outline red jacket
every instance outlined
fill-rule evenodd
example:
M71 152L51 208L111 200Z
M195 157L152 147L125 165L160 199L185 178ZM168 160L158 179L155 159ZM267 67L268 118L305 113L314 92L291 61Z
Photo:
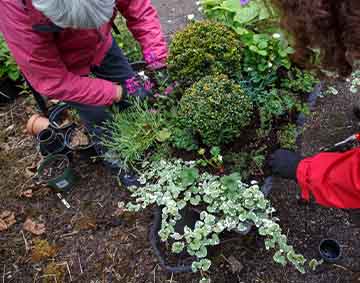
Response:
M92 105L111 105L116 95L115 86L109 81L85 77L90 71L90 67L101 63L112 42L111 31L111 23L107 23L97 30L76 30L67 28L60 30L55 26L41 13L32 6L31 0L0 0L0 30L8 44L10 50L24 75L38 92L52 99L75 102ZM141 44L144 56L148 64L164 63L167 56L167 46L162 33L158 16L150 0L117 0L117 8L127 20L128 27L135 37Z
M302 191L302 197L308 201L312 193L317 203L324 206L342 208L360 208L360 148L357 148L344 153L321 153L312 157L307 158L300 162L297 171L297 179Z

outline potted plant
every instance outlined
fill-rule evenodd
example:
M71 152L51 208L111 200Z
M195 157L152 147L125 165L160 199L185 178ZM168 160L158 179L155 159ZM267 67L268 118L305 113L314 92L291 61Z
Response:
M56 155L49 155L40 165L38 169L38 175L41 182L47 184L51 188L59 192L69 192L76 180L74 172L70 165L70 161L67 155L58 154Z

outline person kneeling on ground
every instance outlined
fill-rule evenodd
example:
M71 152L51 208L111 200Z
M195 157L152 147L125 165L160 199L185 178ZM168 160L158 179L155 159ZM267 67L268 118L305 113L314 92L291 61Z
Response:
M305 67L310 57L312 48L320 48L323 60L321 67L336 71L343 76L349 75L355 67L360 58L360 0L346 0L342 1L334 0L273 0L284 13L283 26L295 35L297 51L293 58L301 65ZM360 208L360 147L344 153L332 153L324 152L308 158L303 158L298 154L290 151L279 149L273 155L270 163L274 175L296 180L300 186L302 197L307 200L313 195L317 203L326 207L349 208ZM353 106L356 113L360 113L359 103Z
M104 133L101 127L105 121L111 118L109 111L110 106L117 105L121 108L128 94L125 86L135 75L127 59L123 54L111 34L112 24L118 10L125 17L129 29L141 45L145 60L151 70L164 67L167 59L167 45L162 32L159 19L156 11L149 0L0 0L1 17L0 30L24 76L33 88L42 95L52 99L63 101L69 104L78 111L83 122L89 128L90 132L98 137ZM144 98L150 94L143 88L139 88L132 95ZM92 73L96 78L88 76Z

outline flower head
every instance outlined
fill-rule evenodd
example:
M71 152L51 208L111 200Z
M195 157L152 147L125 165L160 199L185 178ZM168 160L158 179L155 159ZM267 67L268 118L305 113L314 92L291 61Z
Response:
M251 1L249 0L240 0L240 5L245 5L249 3Z

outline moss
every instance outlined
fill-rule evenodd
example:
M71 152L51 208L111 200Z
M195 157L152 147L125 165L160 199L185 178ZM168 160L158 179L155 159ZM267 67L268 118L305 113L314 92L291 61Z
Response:
M227 27L221 24L207 21L193 23L188 26L182 31L176 33L170 46L169 64L169 68L172 78L188 86L207 75L226 74L229 76L234 76L240 72L241 49L241 45L235 33Z
M55 257L57 253L57 249L55 246L51 246L48 242L49 241L37 239L34 241L34 245L32 248L31 252L31 257L33 262L39 262L45 259Z
M189 89L185 93L180 102L180 109L179 114L182 121L183 125L189 128L195 133L200 134L204 143L208 145L217 145L230 142L241 134L241 130L245 127L249 125L253 112L253 106L251 100L243 91L241 87L225 75L218 76L208 76L196 83Z
M297 138L297 128L295 124L288 124L284 126L283 126L277 134L281 149L282 148L292 150L296 150L297 148L296 140Z
M53 263L48 264L44 270L43 273L43 278L42 283L55 283L53 282L62 283L66 281L64 281L66 269L65 265L57 264L55 262L51 262ZM56 281L55 279L56 277Z

